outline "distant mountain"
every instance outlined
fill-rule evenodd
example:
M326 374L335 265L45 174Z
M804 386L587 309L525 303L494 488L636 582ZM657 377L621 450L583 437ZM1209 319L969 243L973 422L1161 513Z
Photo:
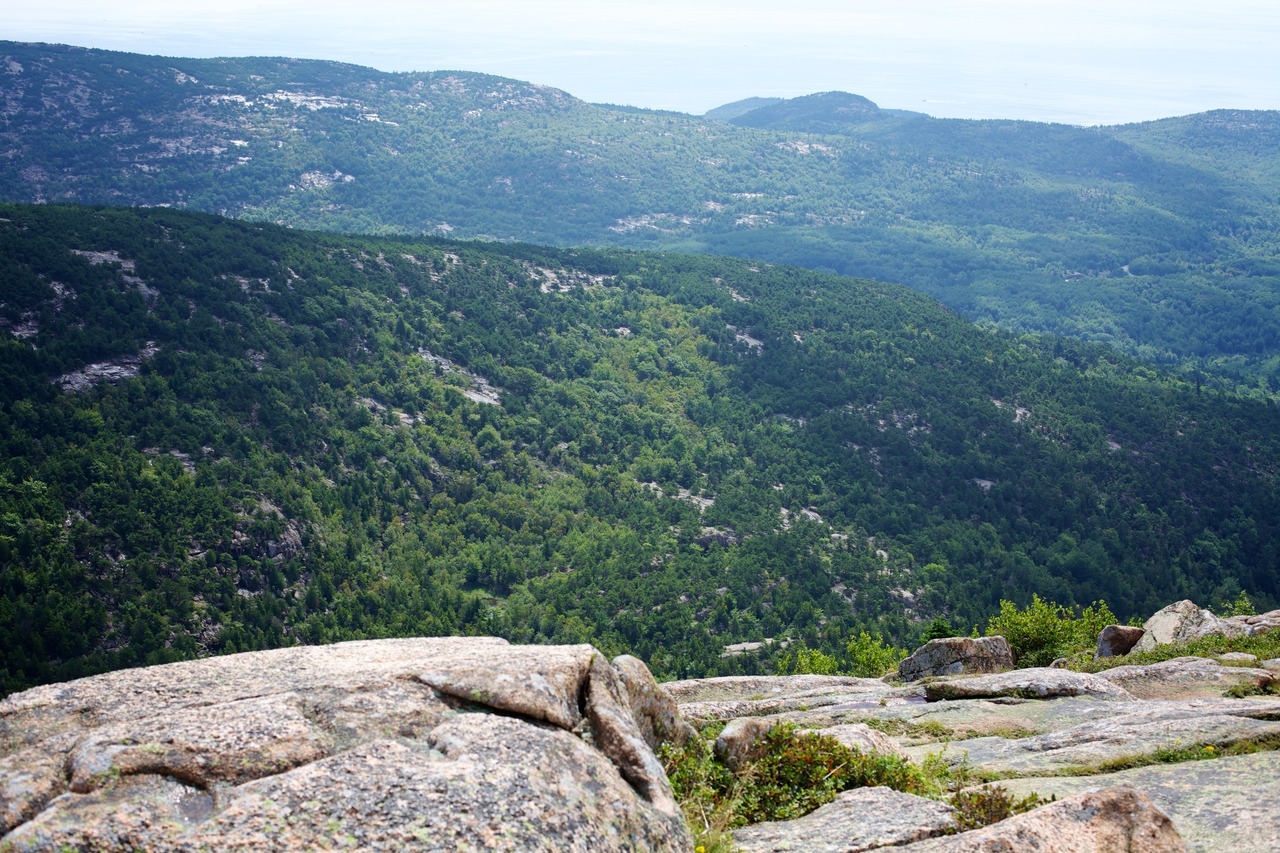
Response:
M316 234L174 210L1 205L0 230L0 691L144 662L359 637L483 633L524 641L592 642L608 653L634 652L667 677L767 668L770 653L722 659L726 644L788 637L837 655L856 629L911 641L924 620L943 614L964 630L985 623L1003 597L1026 605L1033 592L1068 605L1104 598L1123 619L1184 597L1218 607L1246 590L1269 609L1280 594L1280 408L1188 384L1102 347L984 331L910 289L791 268L718 257Z
M759 106L732 121L588 104L555 89L463 71L395 75L338 63L281 59L172 59L43 45L0 43L0 199L175 206L297 226L369 233L434 234L568 245L609 245L729 254L908 284L977 320L1021 332L1046 332L1103 343L1264 395L1280 394L1280 304L1273 298L1280 269L1280 162L1275 113L1228 111L1118 128L1084 128L1028 122L943 120L881 109L854 94L825 93Z
M730 122L738 117L759 108L784 102L783 98L763 97L752 97L725 104L706 112L704 117L720 121Z
M880 110L876 104L863 97L843 92L827 92L804 96L761 106L726 120L743 127L793 131L808 133L842 133L855 126L879 117Z

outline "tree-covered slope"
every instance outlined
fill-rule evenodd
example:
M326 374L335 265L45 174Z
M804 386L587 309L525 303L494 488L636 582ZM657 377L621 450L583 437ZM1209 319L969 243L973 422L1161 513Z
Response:
M1034 592L1070 605L1104 597L1122 617L1147 613L1181 595L1211 604L1233 599L1242 587L1267 606L1277 597L1280 419L1275 407L1192 386L1094 346L987 332L907 288L717 257L324 235L176 211L48 206L0 206L0 677L4 689L120 666L219 652L358 637L479 632L525 641L583 641L640 655L667 676L765 667L760 657L720 658L724 645L776 636L838 651L856 628L905 640L936 614L963 626L984 623L1003 597L1025 603Z
M1191 366L1270 395L1280 388L1280 303L1280 150L1274 146L1276 113L1227 112L1120 128L1083 128L1027 122L943 120L882 109L855 95L827 93L723 113L735 122L586 104L560 91L461 71L395 75L336 63L279 59L175 59L6 42L0 48L0 199L170 205L311 228L656 248L735 255L908 284L985 323L1112 344L1148 359Z

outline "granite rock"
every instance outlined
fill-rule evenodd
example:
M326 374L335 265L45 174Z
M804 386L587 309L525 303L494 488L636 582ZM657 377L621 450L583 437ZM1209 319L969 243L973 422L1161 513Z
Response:
M1004 820L985 828L907 845L896 849L913 853L999 853L1034 850L1040 853L1172 853L1184 851L1186 847L1169 817L1152 803L1149 797L1129 786L1117 786L1097 791L1089 791Z
M733 834L734 842L741 853L783 853L787 851L802 851L806 853L857 853L904 844L943 834L954 828L954 809L942 803L881 787L870 787L843 792L836 800L799 819L758 824L737 830Z
M1112 682L1094 675L1049 667L1023 669L974 677L964 677L930 682L923 687L927 701L1005 697L1042 699L1071 696L1090 696L1110 700L1132 700L1134 696Z
M1189 600L1182 600L1163 608L1147 620L1143 626L1144 634L1133 647L1134 651L1143 652L1153 650L1157 645L1185 642L1209 635L1220 635L1228 637L1245 636L1256 632L1255 626L1251 626L1247 621L1221 619L1208 610L1202 609Z
M622 681L632 713L646 742L655 752L664 744L671 743L681 745L697 735L692 726L681 718L677 704L670 694L658 684L644 663L631 655L622 655L613 659L612 664Z
M993 673L1012 669L1014 665L1012 652L1007 642L1002 636L976 638L956 637L931 640L899 664L898 671L903 681L909 682L932 676Z
M1104 628L1098 636L1095 654L1095 659L1122 656L1128 654L1146 633L1144 629L1132 626L1111 625Z
M250 653L120 672L29 690L0 701L0 846L7 850L87 849L107 850L308 849L349 846L361 849L634 850L688 850L690 838L665 776L634 717L623 676L590 646L524 647L487 637L371 641Z

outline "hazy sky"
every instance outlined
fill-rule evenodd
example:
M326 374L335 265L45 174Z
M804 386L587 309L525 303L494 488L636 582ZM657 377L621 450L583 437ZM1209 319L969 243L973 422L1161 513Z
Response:
M276 55L340 60L392 71L456 69L486 72L556 86L587 100L700 113L723 103L754 95L791 96L826 90L854 91L886 107L920 110L937 116L1019 118L1087 124L1135 121L1226 107L1280 109L1280 4L1274 0L895 0L535 0L361 0L352 3L329 0L14 0L0 22L0 39L54 42L170 56Z

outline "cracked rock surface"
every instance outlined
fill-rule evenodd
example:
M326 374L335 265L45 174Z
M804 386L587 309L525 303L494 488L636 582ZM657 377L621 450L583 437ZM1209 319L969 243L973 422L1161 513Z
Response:
M490 637L369 641L259 652L118 672L24 691L0 702L0 850L194 850L304 849L685 850L692 844L666 778L635 717L623 678L592 646L518 647Z

